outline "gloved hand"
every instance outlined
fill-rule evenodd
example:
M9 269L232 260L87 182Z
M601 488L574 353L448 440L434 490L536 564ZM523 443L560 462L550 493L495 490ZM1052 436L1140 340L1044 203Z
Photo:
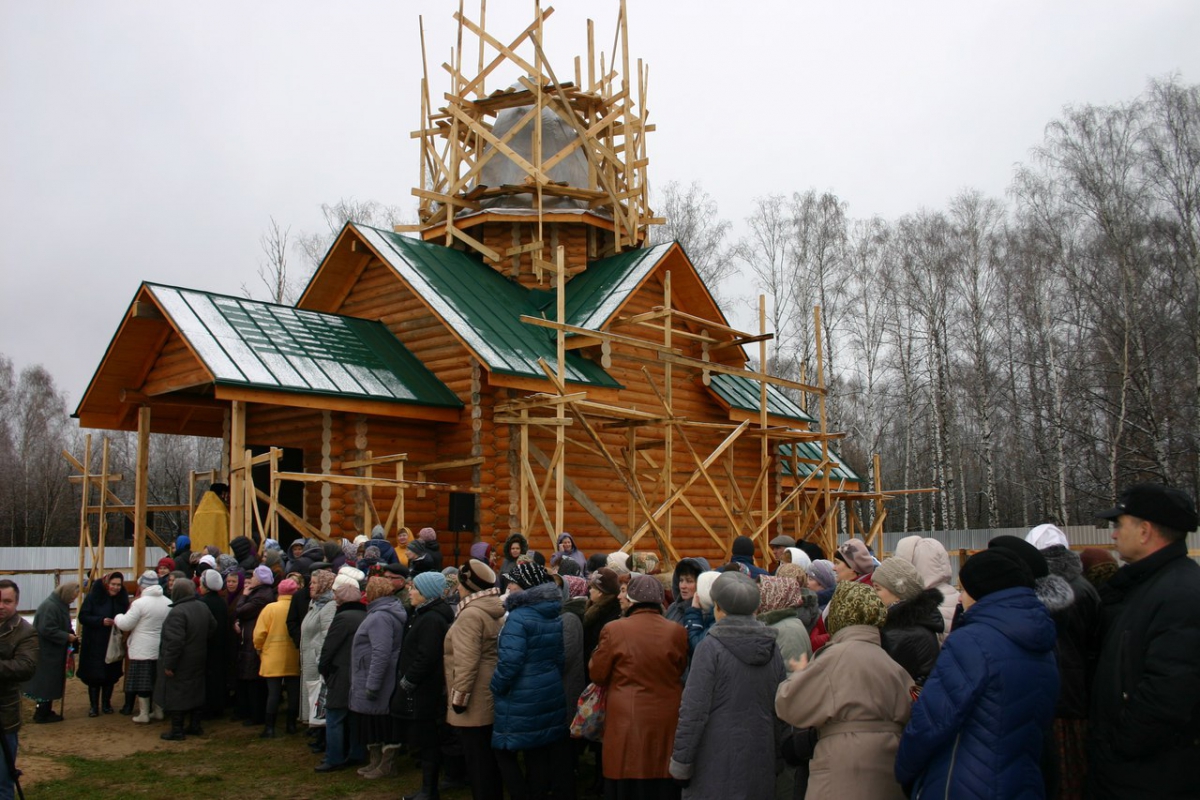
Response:
M377 700L379 696L378 690L366 689L366 696L368 700L373 702Z

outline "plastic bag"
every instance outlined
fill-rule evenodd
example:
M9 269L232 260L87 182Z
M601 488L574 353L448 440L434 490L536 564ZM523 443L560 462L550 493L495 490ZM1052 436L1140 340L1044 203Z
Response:
M603 737L606 711L606 701L607 691L606 687L590 683L581 694L578 701L577 712L570 726L570 733L572 737L586 739L592 741L601 741Z

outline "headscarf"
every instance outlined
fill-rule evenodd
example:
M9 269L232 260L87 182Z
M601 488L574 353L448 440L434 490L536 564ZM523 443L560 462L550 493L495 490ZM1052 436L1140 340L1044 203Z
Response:
M784 563L779 565L776 571L776 577L793 579L799 581L803 581L807 576L807 571L796 563Z
M388 579L381 577L373 577L368 579L365 593L365 597L368 604L379 598L392 595L395 591L392 584Z
M313 570L309 577L309 591L310 597L314 599L323 595L331 589L334 581L334 575L332 571L324 569Z
M831 636L841 629L854 625L863 625L882 627L887 621L887 610L882 601L870 586L854 581L844 581L838 583L828 607L826 627Z
M781 609L798 607L802 601L802 587L799 581L792 577L780 576L762 576L759 580L761 597L758 613L764 613Z

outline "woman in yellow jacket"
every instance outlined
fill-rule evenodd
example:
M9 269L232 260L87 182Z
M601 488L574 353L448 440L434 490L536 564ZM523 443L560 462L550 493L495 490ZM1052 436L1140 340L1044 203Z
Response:
M275 734L275 722L282 696L282 691L286 687L288 698L288 709L286 719L286 733L296 733L300 698L300 661L299 652L287 629L286 622L291 603L299 585L293 579L285 579L278 584L278 599L264 608L259 617L254 632L254 647L259 654L261 663L259 673L266 681L268 694L266 702L265 725L261 738L273 738Z

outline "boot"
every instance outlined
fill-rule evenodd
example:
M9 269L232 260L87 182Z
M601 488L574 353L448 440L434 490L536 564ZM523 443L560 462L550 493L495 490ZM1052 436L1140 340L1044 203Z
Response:
M89 702L89 709L88 716L93 718L99 716L100 687L94 687L88 686Z
M358 775L365 777L368 772L372 772L379 766L382 756L382 744L369 744L367 748L369 756L369 761L367 765L357 770Z
M171 728L168 732L161 734L160 739L168 741L180 741L185 740L184 723L184 712L171 712Z
M103 687L102 688L101 712L105 714L110 714L115 713L111 703L114 687L113 685L108 685Z
M136 697L137 713L132 719L133 723L146 724L150 723L150 708L151 702L149 698Z
M315 727L310 729L310 734L313 740L310 746L310 750L314 753L323 753L326 749L326 733L324 727Z
M121 715L129 716L133 714L136 699L136 694L128 692L124 692L125 701L123 706L118 710Z
M63 721L63 716L54 712L52 708L52 702L48 701L36 704L33 720L36 723L51 723Z
M383 745L381 749L381 759L376 768L363 774L363 777L367 779L375 779L390 776L395 774L395 760L398 748L394 745Z
M423 779L421 788L416 794L403 796L403 800L440 800L438 779L439 769L438 763L430 759L422 761L422 775Z
M188 727L184 731L185 735L200 736L205 733L201 725L201 710L197 709L190 712L190 719Z
M297 733L297 720L289 715L285 722L285 728L286 734L292 735Z
M272 714L266 714L264 720L264 729L260 734L260 738L272 738L276 737L275 726L276 715Z
M164 720L165 715L161 706L154 704L153 705L151 700L146 701L151 704L151 712L150 716L151 720L158 721Z

